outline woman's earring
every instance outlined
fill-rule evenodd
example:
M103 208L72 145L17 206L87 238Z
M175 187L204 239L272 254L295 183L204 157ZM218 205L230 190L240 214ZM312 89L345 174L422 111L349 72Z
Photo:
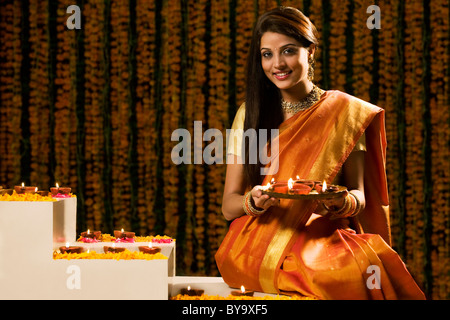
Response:
M307 77L308 77L308 80L313 81L314 77L314 69L315 61L313 55L310 55L308 61L309 65Z

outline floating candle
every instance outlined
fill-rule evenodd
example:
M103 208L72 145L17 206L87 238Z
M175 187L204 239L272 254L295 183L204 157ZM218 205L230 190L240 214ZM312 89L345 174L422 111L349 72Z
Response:
M249 291L245 290L245 288L242 284L241 289L242 290L237 290L231 291L231 294L234 296L252 296L254 295L254 291Z
M204 290L198 289L193 289L189 286L186 288L181 289L180 293L183 295L194 296L201 296L204 292Z

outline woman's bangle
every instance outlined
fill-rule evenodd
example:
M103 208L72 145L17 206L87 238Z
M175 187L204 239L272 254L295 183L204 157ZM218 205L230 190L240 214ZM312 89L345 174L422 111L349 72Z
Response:
M351 213L351 217L355 216L360 212L361 208L361 203L357 195L351 192L349 192L349 195L351 195L355 201L356 203L355 208L352 214Z
M322 204L325 209L334 217L339 218L347 218L356 216L359 212L361 208L361 204L358 197L354 194L350 192L349 192L345 198L344 199L344 205L340 208L336 209L332 208L330 208L323 203Z
M347 201L348 194L344 199L344 203L342 207L337 209L333 208L331 208L326 205L322 202L322 205L326 210L334 215L338 215L343 212L343 211L347 209L348 199Z
M254 208L251 202L252 198L251 191L249 191L244 197L243 204L243 208L245 213L250 216L255 217L262 215L266 210L267 209L259 210L255 208Z

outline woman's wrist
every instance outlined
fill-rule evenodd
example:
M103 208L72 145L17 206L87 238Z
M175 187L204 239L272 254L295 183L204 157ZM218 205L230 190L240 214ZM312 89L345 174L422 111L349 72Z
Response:
M326 211L330 213L332 217L337 218L347 218L356 216L360 212L361 208L361 201L355 193L349 192L344 199L344 204L340 207L329 207L323 202L322 205Z
M251 191L250 191L246 193L243 200L243 208L245 213L250 216L255 217L262 215L266 210L267 209L262 209L255 206L252 195Z

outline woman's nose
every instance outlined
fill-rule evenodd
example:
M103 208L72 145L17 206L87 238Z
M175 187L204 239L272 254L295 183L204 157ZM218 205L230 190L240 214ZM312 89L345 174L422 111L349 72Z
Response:
M280 69L284 68L286 64L285 65L284 57L282 55L278 54L276 54L274 58L275 59L274 63L274 67L278 69Z

